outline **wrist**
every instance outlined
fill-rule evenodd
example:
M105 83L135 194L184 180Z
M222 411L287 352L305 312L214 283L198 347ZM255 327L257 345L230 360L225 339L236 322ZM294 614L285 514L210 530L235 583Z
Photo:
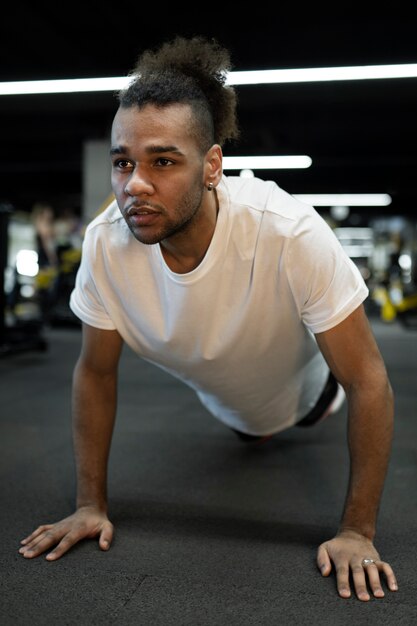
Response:
M76 492L76 508L90 507L107 512L107 491L105 481L79 479Z
M108 509L107 502L100 500L101 501L96 500L86 499L77 498L76 505L76 510L88 508L96 510L107 514Z
M359 536L364 537L370 541L373 542L375 535L375 529L370 527L365 527L354 525L350 525L342 523L339 528L337 534L338 536L342 535L347 536Z
M339 528L343 531L351 531L368 538L372 541L376 533L377 508L377 504L364 501L364 497L360 499L351 497L347 501L341 520Z

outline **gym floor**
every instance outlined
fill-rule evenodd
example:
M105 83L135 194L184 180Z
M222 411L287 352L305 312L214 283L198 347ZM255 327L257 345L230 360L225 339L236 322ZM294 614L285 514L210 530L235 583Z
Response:
M348 469L346 438L346 407L312 429L290 429L257 448L242 442L224 426L209 416L191 390L175 379L124 349L120 369L118 417L112 445L109 478L110 516L116 527L115 541L108 553L101 552L95 540L82 541L60 560L49 563L42 556L30 561L18 555L19 541L41 523L53 523L72 512L75 487L70 424L70 397L72 368L77 357L81 335L78 327L45 329L47 350L13 353L0 359L0 378L1 566L0 622L2 626L73 625L215 626L278 625L413 625L417 623L417 590L415 568L417 504L417 401L417 330L394 322L386 325L377 319L371 321L396 395L396 426L392 456L381 505L376 545L382 557L394 566L400 591L366 603L353 598L345 601L337 596L334 575L322 579L315 565L316 547L335 533L343 505Z

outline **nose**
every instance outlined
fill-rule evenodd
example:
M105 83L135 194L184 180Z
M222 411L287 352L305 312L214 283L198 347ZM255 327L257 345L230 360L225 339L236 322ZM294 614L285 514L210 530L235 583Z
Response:
M129 178L124 188L124 192L128 195L133 197L140 196L144 194L149 195L153 193L154 189L153 185L149 177L139 168L135 168Z

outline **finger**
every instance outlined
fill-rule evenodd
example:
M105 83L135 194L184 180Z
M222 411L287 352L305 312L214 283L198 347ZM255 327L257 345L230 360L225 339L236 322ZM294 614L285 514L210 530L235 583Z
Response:
M343 565L336 566L337 588L340 596L344 598L348 598L351 596L351 592L349 582L349 568L347 564Z
M60 533L54 532L50 530L45 530L42 534L37 536L29 543L19 549L19 553L20 553L26 558L32 558L40 554L48 549L55 544L60 540L64 533Z
M387 563L382 561L377 563L378 569L384 573L387 582L388 588L392 591L398 591L398 584L395 575L391 566Z
M368 578L370 587L374 596L377 597L384 597L385 593L384 592L381 585L379 572L378 567L376 563L366 566L366 571Z
M331 565L331 561L327 551L323 544L319 546L317 554L317 565L323 576L327 576L330 574L332 566Z
M110 547L113 537L113 525L109 522L105 524L104 523L103 527L99 540L99 545L102 550L108 550Z
M46 531L38 535L19 549L19 552L25 556L31 553L35 553L38 548L42 545L47 546L43 549L47 549L49 546L45 544L45 540L48 540L51 536L50 534L46 534L50 531Z
M30 542L37 537L46 530L52 529L50 528L54 525L50 524L48 525L42 525L40 526L28 536L21 541L21 544L26 544Z
M370 595L367 588L366 581L366 575L364 569L361 564L356 566L352 567L352 572L353 582L356 594L359 600L364 601L370 601Z
M46 556L46 560L51 561L57 560L67 552L69 551L72 546L79 542L82 537L78 534L73 533L69 533L64 536L57 546L49 553Z

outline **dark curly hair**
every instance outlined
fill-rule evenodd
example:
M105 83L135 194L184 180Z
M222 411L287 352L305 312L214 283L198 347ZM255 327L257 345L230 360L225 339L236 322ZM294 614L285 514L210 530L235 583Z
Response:
M121 108L140 107L150 104L160 107L178 103L188 104L193 111L195 122L194 133L204 153L215 143L223 146L227 140L237 139L239 135L236 111L237 97L234 89L225 85L228 71L231 67L229 52L214 40L208 40L199 36L188 39L177 37L170 42L164 43L157 51L147 50L141 54L131 75L132 79L128 87L117 94Z

